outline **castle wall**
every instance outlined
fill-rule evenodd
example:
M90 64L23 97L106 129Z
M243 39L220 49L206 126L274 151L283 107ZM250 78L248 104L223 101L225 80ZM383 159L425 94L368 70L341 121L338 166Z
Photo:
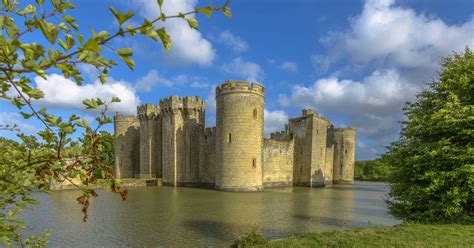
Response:
M272 187L293 186L293 157L294 149L293 140L282 140L264 139L263 158L263 183L264 187Z
M194 186L198 184L198 173L201 159L201 141L204 130L204 102L198 97L181 97L173 96L160 101L160 106L162 118L162 147L163 153L162 157L163 179L164 184L176 186Z
M325 178L325 184L328 185L332 184L333 182L334 152L334 127L331 125L327 130L326 148L325 165L325 174L324 172Z
M217 164L216 177L216 189L231 191L254 191L263 189L262 174L263 152L263 129L264 107L264 88L260 84L235 81L228 81L216 88L216 106L217 110L216 123L216 160Z
M325 174L326 170L326 153L327 129L329 126L329 121L322 117L316 114L310 114L313 123L311 132L312 136L312 144L311 173L311 187L325 186L325 182L327 177Z
M159 117L160 112L159 107L151 104L146 104L137 107L137 115L140 122L140 140L139 144L140 156L140 163L139 170L137 174L138 178L152 178L161 177L161 155L161 120Z
M355 146L355 128L336 128L334 131L334 160L333 179L335 183L353 183L354 177Z
M203 159L200 165L199 170L199 185L205 187L215 187L216 167L216 128L214 127L212 128L206 128L203 141L201 146L203 155Z
M116 113L114 117L114 132L115 138L114 143L115 165L115 176L118 178L133 178L139 166L139 123L136 118L132 116L128 116L124 117L120 113Z

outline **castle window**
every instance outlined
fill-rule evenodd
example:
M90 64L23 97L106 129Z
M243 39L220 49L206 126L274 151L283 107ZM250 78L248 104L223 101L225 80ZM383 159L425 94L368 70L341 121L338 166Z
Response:
M227 139L228 143L231 143L232 140L231 133L228 133L228 135Z
M347 149L345 149L345 153L347 154Z
M253 116L255 120L257 117L257 110L256 107L253 111Z
M122 144L121 147L121 151L125 150L124 149L124 144Z
M256 167L256 159L254 158L253 157L252 164L253 169L257 168Z
M318 130L316 130L316 134L318 134Z

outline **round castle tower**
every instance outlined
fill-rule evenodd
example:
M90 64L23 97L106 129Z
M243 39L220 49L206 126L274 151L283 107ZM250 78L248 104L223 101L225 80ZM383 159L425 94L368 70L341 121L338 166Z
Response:
M334 158L333 177L334 183L353 183L354 177L354 169L355 147L355 140L356 130L351 127L347 128L334 128Z
M117 112L114 117L114 127L115 141L114 139L115 168L116 172L115 173L117 178L133 178L136 172L135 169L138 165L139 158L137 149L139 138L139 124L137 119L133 116L124 116Z
M148 103L147 104L141 105L137 107L137 116L140 123L140 137L139 141L140 161L139 171L136 175L140 178L153 178L161 176L161 149L159 149L159 135L159 123L158 121L160 110L159 106Z
M216 88L216 106L217 110L216 123L216 189L227 191L258 191L263 189L262 177L263 147L264 107L264 87L259 84L233 80L229 80Z

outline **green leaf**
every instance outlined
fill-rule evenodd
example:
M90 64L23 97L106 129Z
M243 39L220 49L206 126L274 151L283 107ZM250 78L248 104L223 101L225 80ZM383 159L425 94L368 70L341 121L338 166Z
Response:
M157 29L156 31L160 38L162 42L165 49L166 50L167 50L171 49L172 45L170 37L166 32L164 27Z
M224 7L224 10L223 11L226 16L230 19L231 17L231 9L228 7Z
M127 65L131 70L134 70L135 63L134 60L128 57L121 57L122 59Z
M121 102L120 98L117 97L113 97L111 100L112 103L117 102Z
M34 88L30 90L29 90L27 94L30 97L35 99L39 99L44 98L44 94L41 90Z
M163 0L157 0L157 2L160 7L161 8L163 4Z
M133 55L133 52L131 48L122 48L115 51L119 56L121 56L128 57Z
M202 13L208 17L210 17L212 13L212 7L210 6L206 7L200 8L195 8L195 12L198 13Z
M186 20L191 28L192 28L197 30L198 28L198 22L195 18L191 17L192 18L186 18Z
M103 49L99 46L99 44L98 40L94 39L90 39L84 44L83 49L83 50L95 52L98 52Z
M87 108L88 109L94 109L98 107L98 105L94 99L85 99L83 102L83 103Z
M130 12L125 13L125 14L116 10L112 7L109 7L109 9L115 17L120 26L121 25L129 19L134 16L134 13L129 11Z
M50 23L49 23L43 20L41 20L37 22L38 27L50 44L54 45L56 41L57 35L58 37L59 31L58 29L54 24Z

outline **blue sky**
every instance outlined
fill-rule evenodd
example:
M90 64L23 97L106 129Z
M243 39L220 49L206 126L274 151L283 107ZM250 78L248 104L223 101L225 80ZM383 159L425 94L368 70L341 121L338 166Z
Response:
M426 0L402 1L384 0L352 1L334 0L311 1L307 0L286 1L282 0L270 1L233 0L230 5L233 14L230 20L220 13L214 13L210 19L198 14L199 31L190 30L182 20L175 20L165 24L174 45L171 51L165 52L159 43L136 37L117 40L111 44L117 48L128 46L133 48L137 67L133 72L121 64L111 71L108 85L97 84L94 70L86 66L80 67L88 83L80 87L59 75L51 74L48 80L36 80L37 86L44 91L48 99L37 103L60 115L78 113L92 120L94 113L84 111L80 103L84 97L104 97L119 96L123 101L112 110L129 114L134 112L137 104L158 102L161 98L172 95L198 95L207 101L206 126L212 126L215 121L213 87L228 79L254 80L263 83L266 88L266 133L282 130L288 118L299 116L302 108L312 108L340 127L351 125L357 127L356 159L371 159L382 153L385 147L398 138L403 103L410 100L434 78L441 58L455 51L460 51L467 46L474 47L474 2L466 0ZM71 12L78 20L82 31L86 33L88 24L97 31L104 30L114 31L117 27L108 8L111 4L118 9L135 11L137 15L131 22L141 22L143 17L152 18L160 14L155 0L136 0L104 1L76 0L77 9ZM23 121L8 103L0 101L0 124L18 123L28 132L33 132L42 126L33 121ZM223 1L165 1L164 12L170 14L209 4L218 5ZM12 137L9 133L1 131L0 135ZM26 39L40 39L40 34ZM114 126L110 125L105 129L112 131Z

